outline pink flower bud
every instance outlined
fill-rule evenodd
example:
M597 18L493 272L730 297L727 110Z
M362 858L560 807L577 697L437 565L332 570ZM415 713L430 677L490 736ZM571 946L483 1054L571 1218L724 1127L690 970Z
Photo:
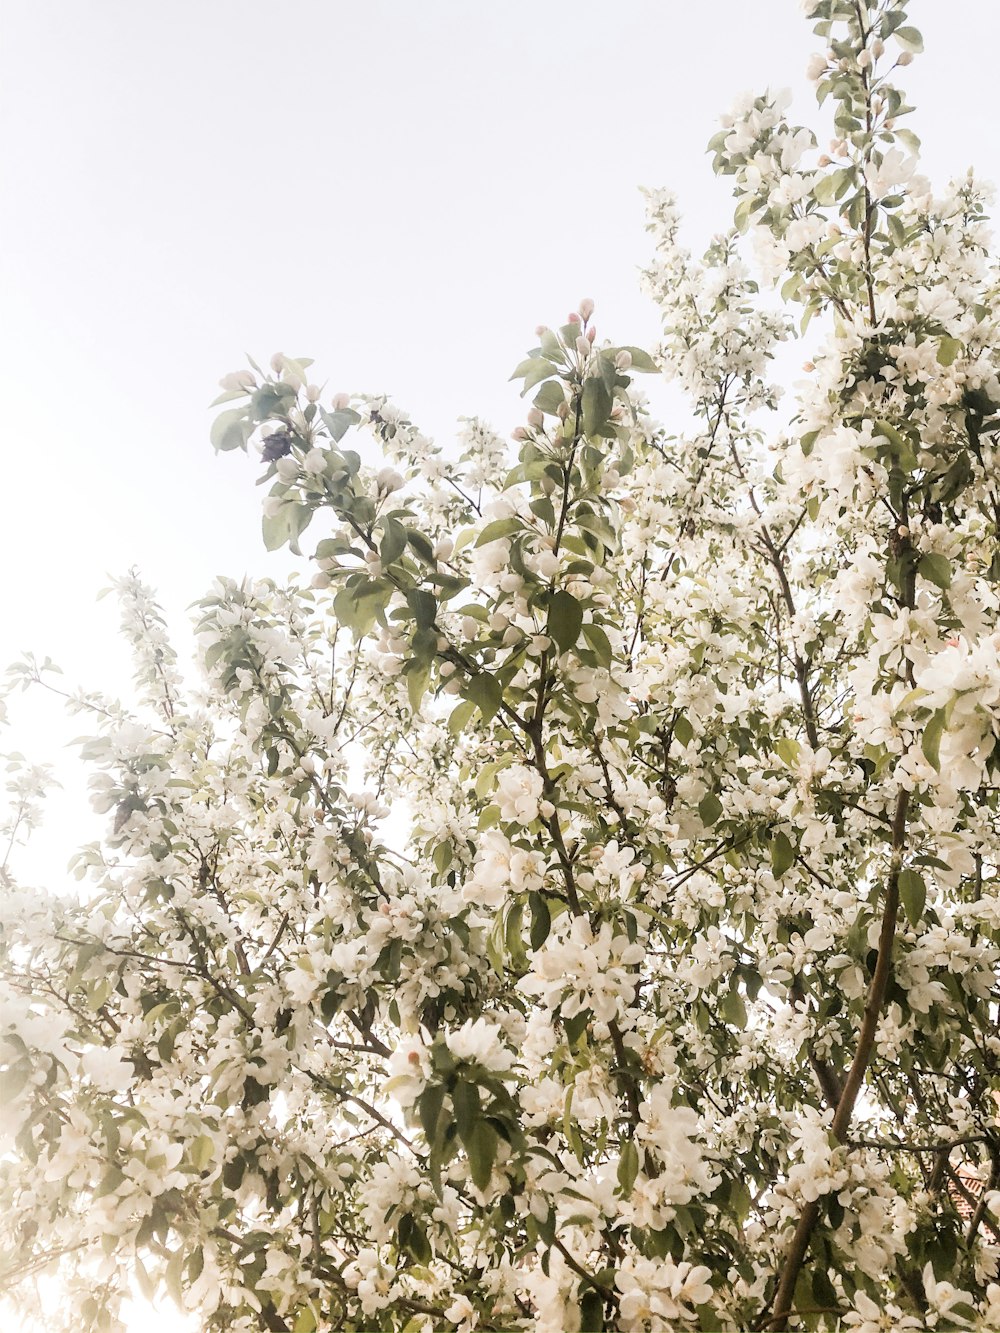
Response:
M902 67L907 66L912 63L913 55L910 51L902 51L897 60L897 65Z
M343 410L349 407L349 395L345 393L338 393L333 397L332 404L334 410Z
M306 396L309 402L317 402L321 393L321 387L314 384L309 384L306 388Z
M250 370L242 370L227 374L220 379L219 386L223 389L230 392L242 389L250 389L256 387L256 378Z
M574 324L580 323L580 316L575 312L570 312L567 317L567 323Z
M544 413L539 409L534 407L529 410L527 417L528 423L533 427L541 427L544 422Z
M585 335L580 335L576 341L576 351L583 357L589 356L591 348L591 344Z
M542 337L549 331L548 326L541 324L535 328L535 336Z
M616 369L623 372L628 370L632 364L632 355L627 349L623 349L616 354L615 361L615 365Z
M270 359L270 366L275 375L280 375L285 366L285 355L277 351Z
M523 427L518 426L514 429L511 434L512 439L518 442L525 441L528 437L528 431Z
M596 326L591 325L587 330L586 336L590 343L593 344L596 337Z
M585 298L581 302L578 308L580 318L586 323L590 319L593 314L595 307L593 300L589 298Z

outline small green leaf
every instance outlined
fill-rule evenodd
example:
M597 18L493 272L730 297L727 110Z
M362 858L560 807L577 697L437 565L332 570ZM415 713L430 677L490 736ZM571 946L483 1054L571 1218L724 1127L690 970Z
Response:
M600 377L591 376L584 383L582 397L582 413L584 433L589 436L600 435L607 423L612 407L611 395Z
M637 347L629 346L618 350L628 351L632 359L630 369L643 373L657 373L659 369L647 351Z
M245 408L227 410L219 415L212 424L210 438L216 451L227 451L244 447L252 428L251 424L247 419Z
M529 904L531 911L531 922L529 936L530 947L534 951L541 949L547 939L551 925L551 914L546 899L542 894L532 891L528 897Z
M801 751L800 743L792 737L783 737L775 743L774 748L776 753L786 766L793 769L798 764Z
M782 877L794 862L795 856L795 851L788 837L782 831L773 835L769 844L769 852L774 875L778 878Z
M481 1190L486 1189L489 1184L495 1159L497 1146L497 1135L492 1125L486 1120L478 1120L472 1127L468 1135L462 1137L469 1160L470 1172L474 1183Z
M905 49L914 53L921 53L924 49L922 36L917 28L910 26L903 26L896 29L893 35L896 39Z
M926 901L926 885L922 876L911 868L907 867L900 870L898 883L900 899L903 905L907 919L911 926L917 926L922 917Z
M379 556L383 567L392 563L400 557L407 546L407 531L398 520L387 518L382 521L382 538L379 550Z
M595 624L589 623L582 626L582 630L584 638L602 666L606 668L610 666L612 658L612 651L610 642L604 629Z
M962 352L963 348L962 343L957 339L947 336L940 338L937 355L937 360L939 364L945 367L951 366Z
M946 709L940 708L933 714L925 726L921 744L922 751L926 759L936 771L940 771L940 743L946 727Z
M500 708L503 698L503 689L497 678L485 671L480 671L470 678L465 691L467 698L479 707L485 722L491 721Z
M618 1181L622 1196L626 1198L630 1195L639 1171L639 1161L638 1152L634 1140L630 1139L623 1144L617 1172Z
M413 713L419 713L422 701L429 684L430 674L429 667L418 667L406 673L406 682L409 705Z
M524 520L516 516L509 516L491 522L484 527L476 539L475 546L477 548L497 540L504 539L524 529Z
M550 415L557 415L559 408L565 403L565 395L561 383L554 381L547 381L540 389L533 401L535 406L541 411Z
M699 817L706 827L710 827L717 822L723 811L723 806L717 795L710 792L703 797L698 806Z
M688 718L684 714L679 714L676 719L673 726L673 736L682 747L686 747L691 741L694 735L693 728Z
M932 552L921 556L917 566L917 570L920 576L943 590L948 589L951 585L951 563L942 553Z
M546 632L556 643L562 652L569 651L575 644L580 634L583 621L583 609L580 603L567 591L560 589L553 594L549 604Z
M451 1093L456 1126L463 1142L466 1142L480 1116L480 1095L478 1086L467 1079L461 1079L453 1088Z

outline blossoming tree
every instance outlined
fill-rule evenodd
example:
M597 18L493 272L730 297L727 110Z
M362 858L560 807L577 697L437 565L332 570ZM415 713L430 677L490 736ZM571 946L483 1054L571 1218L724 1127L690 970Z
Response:
M712 142L716 168L735 182L736 224L697 263L680 247L673 199L648 197L655 256L646 278L665 328L655 355L597 338L590 301L539 341L515 372L532 404L509 449L476 418L449 454L384 398L323 398L307 361L285 358L226 377L215 447L260 446L269 549L316 531L312 586L220 582L200 606L201 687L184 684L150 592L133 576L119 584L143 700L134 712L94 695L73 700L99 726L85 748L110 831L79 857L80 900L20 890L4 871L2 1275L8 1286L56 1270L77 1330L114 1329L122 1286L165 1287L210 1330L559 1330L997 1328L1000 1324L1000 1123L998 786L998 274L986 251L985 191L969 177L936 194L920 176L897 73L921 44L900 0L808 0L823 49L809 69L836 135L825 155L771 94L744 101ZM673 435L651 418L636 375L661 368L680 383L694 410L690 429ZM775 347L812 321L808 373L788 407L769 379ZM15 823L29 820L36 777L15 773ZM353 442L368 435L386 461L370 468ZM29 660L14 680L52 680Z

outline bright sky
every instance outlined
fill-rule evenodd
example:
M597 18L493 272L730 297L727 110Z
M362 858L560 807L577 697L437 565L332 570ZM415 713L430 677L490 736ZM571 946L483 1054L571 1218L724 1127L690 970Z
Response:
M278 573L285 565L262 552L255 473L246 459L212 455L207 407L221 374L278 350L313 357L330 390L387 391L430 433L448 440L460 415L485 415L506 435L522 411L507 378L542 322L558 324L583 295L595 298L599 334L648 345L657 326L636 279L649 254L637 185L667 185L679 195L695 249L731 220L727 183L715 180L703 148L736 92L791 85L802 120L820 123L802 69L817 43L794 0L574 0L574 4L449 0L174 0L164 5L127 0L41 0L5 7L0 61L2 128L0 411L5 428L1 666L25 647L60 661L70 681L113 691L128 677L112 601L94 603L108 576L137 564L178 625L215 574ZM927 172L937 183L973 164L986 178L1000 178L994 93L1000 14L994 0L913 0L911 15L928 47L906 75ZM90 833L62 746L81 723L52 724L48 706L17 709L15 743L68 774L31 867L55 885L75 842ZM157 1333L180 1326L141 1309L133 1333Z

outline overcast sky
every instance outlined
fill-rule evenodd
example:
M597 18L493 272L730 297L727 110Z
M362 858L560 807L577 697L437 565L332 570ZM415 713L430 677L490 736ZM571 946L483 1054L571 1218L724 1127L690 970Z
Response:
M108 576L135 564L159 590L175 624L216 574L277 573L282 564L262 551L254 468L242 457L212 455L207 407L221 374L277 350L316 358L316 376L333 390L388 391L430 433L447 440L459 415L485 415L506 435L521 410L507 379L540 322L559 323L583 295L596 300L598 331L622 342L649 343L657 331L653 311L638 290L637 270L649 258L638 185L669 186L679 195L695 249L731 221L728 184L714 179L704 147L733 96L744 88L793 87L796 116L828 136L802 72L816 42L796 0L573 0L354 0L145 0L8 0L1 13L0 100L2 126L0 412L4 428L3 614L0 665L28 646L61 662L70 678L90 687L121 688L126 658L115 642L115 608L94 598ZM972 164L987 178L998 178L995 58L1000 21L995 0L913 0L910 17L924 32L928 50L907 73L927 172L938 184ZM57 878L82 827L73 778L32 865ZM63 743L81 724L49 725L42 709L23 706L15 714L19 746L65 769ZM155 1333L151 1315L143 1311L134 1330Z

